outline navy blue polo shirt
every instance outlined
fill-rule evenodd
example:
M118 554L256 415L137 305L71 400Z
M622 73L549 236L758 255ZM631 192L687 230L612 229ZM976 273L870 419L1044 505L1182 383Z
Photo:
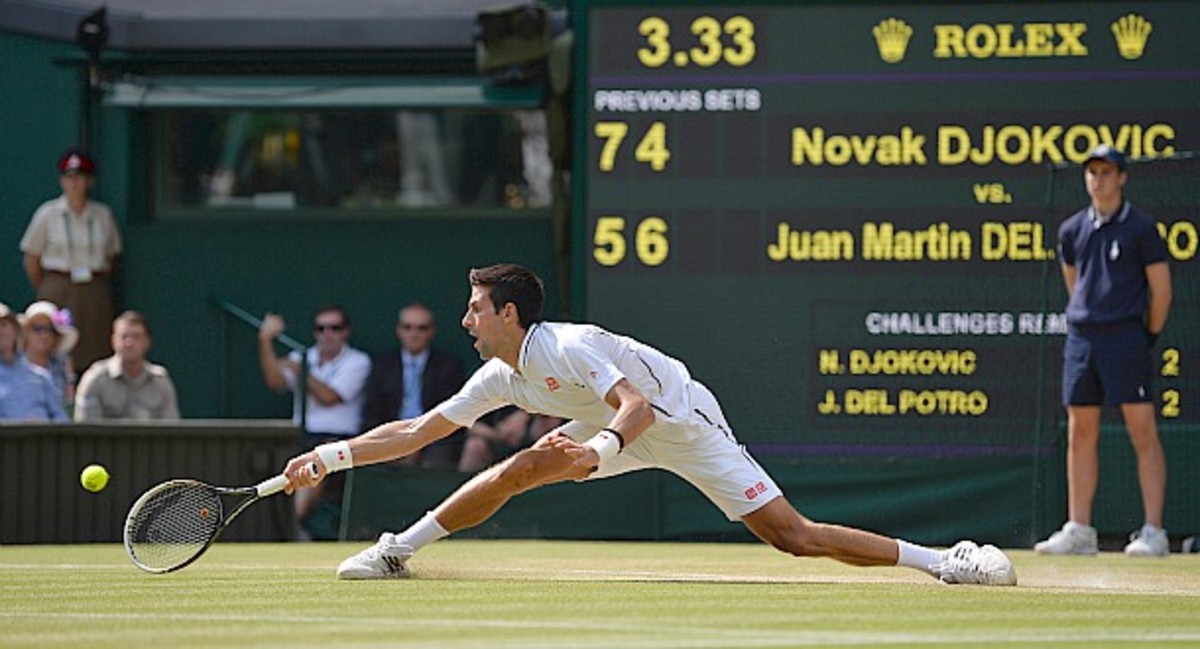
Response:
M1076 268L1076 285L1067 305L1066 314L1068 323L1078 325L1101 325L1143 319L1148 308L1149 293L1145 270L1146 266L1168 260L1167 245L1159 234L1153 219L1126 201L1109 221L1101 222L1091 207L1081 210L1064 221L1059 229L1059 255L1062 263Z

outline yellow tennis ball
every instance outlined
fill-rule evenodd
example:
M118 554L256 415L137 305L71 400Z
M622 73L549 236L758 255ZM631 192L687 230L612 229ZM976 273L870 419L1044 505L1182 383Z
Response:
M105 488L109 479L109 475L105 467L97 464L91 464L84 468L81 474L80 479L83 488L91 492L99 492Z

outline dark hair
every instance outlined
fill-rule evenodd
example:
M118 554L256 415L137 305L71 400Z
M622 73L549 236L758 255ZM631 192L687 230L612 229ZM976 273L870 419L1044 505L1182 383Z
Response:
M113 324L113 329L115 332L116 324L120 322L124 322L129 325L136 325L142 327L148 337L152 334L147 320L143 314L137 311L131 310L126 310L114 319Z
M333 312L339 314L342 321L342 325L348 328L350 327L350 317L345 307L340 304L333 303L321 306L313 314L314 321L320 314Z
M526 329L543 319L544 286L542 280L533 272L517 264L502 263L483 268L473 269L468 273L471 286L485 287L497 313L508 303L513 303L517 309L521 326Z

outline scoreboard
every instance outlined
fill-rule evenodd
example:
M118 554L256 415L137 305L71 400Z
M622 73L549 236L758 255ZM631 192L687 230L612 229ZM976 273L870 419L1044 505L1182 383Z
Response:
M576 223L586 238L578 249L587 319L645 340L684 360L698 379L713 387L742 440L767 453L1033 453L1063 426L1059 381L1066 295L1055 251L1057 224L1087 203L1080 164L1098 143L1113 143L1133 158L1126 196L1155 216L1170 250L1175 299L1158 354L1157 400L1162 427L1200 431L1200 327L1196 322L1198 274L1197 166L1179 158L1200 148L1200 6L1187 2L919 3L775 3L591 2L577 4L584 56L576 98L584 132L576 148Z

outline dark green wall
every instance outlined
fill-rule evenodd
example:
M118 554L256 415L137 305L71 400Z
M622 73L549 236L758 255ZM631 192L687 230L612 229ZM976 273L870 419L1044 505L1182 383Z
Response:
M153 331L152 359L167 366L175 378L184 417L285 417L290 415L290 399L268 392L259 377L253 328L225 316L211 304L212 297L227 300L259 316L268 309L282 314L290 325L289 335L309 344L312 310L334 301L348 306L354 326L352 343L373 354L396 346L393 328L398 306L412 300L426 301L433 309L441 327L435 344L460 357L469 369L479 362L458 322L467 296L465 276L468 268L507 260L527 265L547 279L548 312L555 313L558 293L550 218L389 218L345 216L319 219L281 215L192 220L155 220L150 213L150 137L144 112L94 105L90 137L100 170L94 197L111 206L124 234L126 250L116 280L117 307L137 309L148 315ZM0 135L7 151L0 158L0 193L5 209L0 226L0 301L22 310L34 297L22 270L18 243L36 206L60 193L55 165L64 150L80 142L82 105L81 54L76 46L0 32Z
M31 216L40 203L60 193L55 165L65 149L76 144L79 136L80 96L81 83L77 67L57 62L77 57L75 46L0 32L0 139L4 148L0 159L0 203L4 206L0 219L0 301L21 309L33 299L33 293L24 276L18 245ZM102 195L110 184L103 177L98 190Z
M296 429L286 422L208 421L191 420L187 422L153 423L108 422L66 425L54 424L11 424L0 427L0 487L8 496L0 500L0 544L121 542L125 517L134 501L149 488L169 479L199 478L216 485L252 485L281 468L298 449L301 439ZM295 522L289 499L272 497L255 506L253 515L241 517L221 536L223 541L279 541L294 538ZM96 494L83 491L78 480L82 467L95 463L106 467L112 477L106 488Z
M528 266L545 276L551 296L555 294L549 222L545 220L484 220L292 219L234 221L157 221L128 223L124 283L125 305L146 312L154 328L154 358L169 366L179 389L183 416L288 416L290 400L274 395L263 386L258 369L254 329L211 305L210 298L224 299L259 316L268 310L282 314L289 326L288 335L310 344L312 310L333 301L347 306L352 320L352 344L372 353L395 347L394 326L399 305L416 300L428 303L438 317L439 331L435 344L461 358L469 369L479 364L469 338L458 324L468 295L466 273L470 267L511 260Z

